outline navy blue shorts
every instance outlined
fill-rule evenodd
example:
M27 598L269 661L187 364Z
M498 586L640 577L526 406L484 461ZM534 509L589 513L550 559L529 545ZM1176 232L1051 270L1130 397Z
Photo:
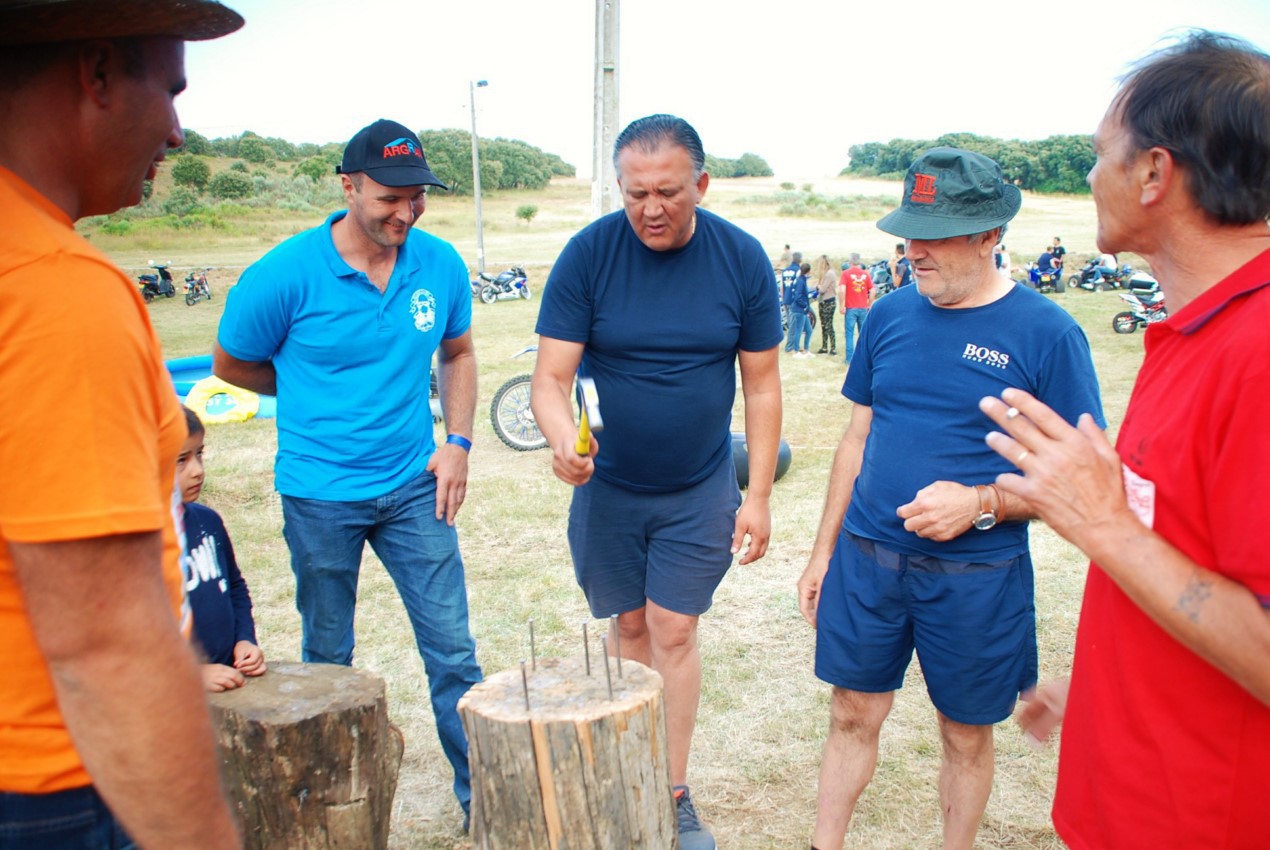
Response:
M729 456L707 479L687 489L669 493L637 493L595 478L575 490L569 516L568 539L578 582L595 617L602 618L643 608L647 599L672 612L699 616L711 607L713 594L731 565L733 556L730 550L740 498L733 462Z
M1020 692L1035 685L1038 676L1032 563L1028 553L996 563L965 563L893 552L872 541L841 531L832 557L819 599L815 671L818 678L841 688L878 694L899 689L915 649L931 699L938 711L956 722L974 725L994 724L1010 716Z

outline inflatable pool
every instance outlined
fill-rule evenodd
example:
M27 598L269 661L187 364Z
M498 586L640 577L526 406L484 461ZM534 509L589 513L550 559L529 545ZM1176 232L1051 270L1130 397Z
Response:
M213 376L211 355L169 359L165 364L171 376L178 399L197 413L205 423L219 423L241 421L251 418L274 418L276 414L276 396L261 395L229 384Z

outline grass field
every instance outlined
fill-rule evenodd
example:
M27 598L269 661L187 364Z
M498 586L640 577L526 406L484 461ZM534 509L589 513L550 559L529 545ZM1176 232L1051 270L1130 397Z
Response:
M725 849L750 850L807 846L814 809L816 778L827 719L827 688L812 676L813 633L797 612L794 585L812 546L832 454L850 412L839 392L845 369L836 357L781 361L785 408L784 437L793 449L793 465L773 491L773 541L766 559L731 572L701 624L704 689L690 772L698 805ZM500 444L487 417L491 395L506 379L532 369L530 359L510 356L532 341L539 295L551 263L569 236L588 220L589 188L579 181L559 181L541 193L494 196L484 201L485 245L491 271L518 262L529 271L534 300L473 305L480 388L469 494L459 524L480 659L488 674L513 666L528 654L527 619L535 618L539 654L576 654L586 607L574 581L564 536L569 491L551 475L547 452L517 453ZM359 593L356 663L387 679L390 713L408 742L393 819L393 849L467 847L431 717L422 669L402 606L386 573L368 552ZM208 428L206 502L224 515L253 595L262 646L268 659L297 659L300 635L277 496L270 485L275 436L271 420ZM940 825L936 783L940 747L934 717L915 663L883 731L878 772L857 809L850 845L856 848L928 848L938 845ZM91 238L126 268L139 269L150 258L169 260L177 267L209 266L215 300L187 307L178 299L153 302L150 312L170 357L208 352L226 292L241 270L284 236L320 221L288 214L250 234L187 234L156 242L93 233ZM864 220L781 215L776 180L713 182L707 204L756 235L773 257L787 242L810 258L825 252L836 261L852 250L874 259L887 254L895 241ZM999 726L996 782L977 846L984 848L1057 848L1049 817L1055 774L1055 752L1031 750L1011 722ZM1078 553L1038 522L1033 528L1042 679L1067 673L1086 563ZM1118 336L1109 327L1120 302L1114 293L1073 292L1052 296L1085 327L1093 348L1112 432L1120 422L1141 357L1141 335ZM1093 250L1094 210L1089 199L1028 197L1006 240L1018 264L1034 257L1055 234L1069 247L1069 270ZM451 240L467 258L475 257L471 199L433 198L421 226ZM899 184L829 180L815 183L814 193L883 207L898 200ZM513 211L526 202L541 208L531 224L517 221Z

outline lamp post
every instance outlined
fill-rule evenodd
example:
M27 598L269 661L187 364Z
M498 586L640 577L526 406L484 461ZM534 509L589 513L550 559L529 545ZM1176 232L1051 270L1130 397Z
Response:
M470 81L471 134L473 185L475 200L476 226L476 243L479 274L485 272L485 257L483 245L483 231L478 143L476 124L475 97L475 89L479 87L485 87L489 84L486 80Z

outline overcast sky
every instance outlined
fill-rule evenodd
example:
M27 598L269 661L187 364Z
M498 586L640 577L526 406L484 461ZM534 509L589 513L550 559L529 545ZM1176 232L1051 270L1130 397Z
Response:
M1125 66L1179 27L1199 26L1239 35L1270 52L1270 3L1265 0L1153 0L1149 3L1085 0L988 4L966 0L781 0L761 6L729 0L623 0L621 11L619 124L657 111L687 118L701 133L707 152L732 159L751 151L764 157L780 177L818 177L845 167L850 144L964 131L1005 138L1040 138L1057 133L1092 133ZM224 0L247 18L244 30L220 40L188 45L189 90L176 101L184 125L212 138L249 131L299 142L346 141L357 129L383 116L417 129L470 128L469 81L484 79L490 84L476 92L478 135L517 138L559 155L589 176L593 120L594 0Z

